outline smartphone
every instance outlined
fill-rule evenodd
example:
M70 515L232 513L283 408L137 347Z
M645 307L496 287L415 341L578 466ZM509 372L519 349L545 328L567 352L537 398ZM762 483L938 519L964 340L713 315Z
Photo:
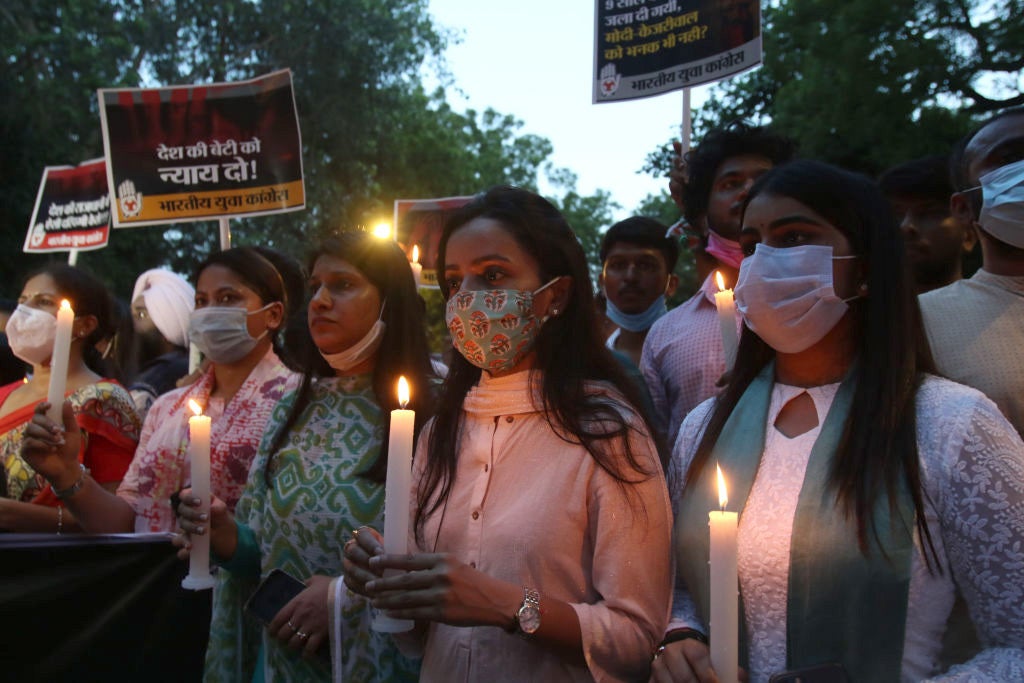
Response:
M772 675L769 679L769 683L848 683L849 679L843 665L836 663L829 663L796 670L782 672Z
M281 569L273 569L260 584L256 590L245 604L245 611L265 626L269 625L273 618L285 605L306 588L304 583Z

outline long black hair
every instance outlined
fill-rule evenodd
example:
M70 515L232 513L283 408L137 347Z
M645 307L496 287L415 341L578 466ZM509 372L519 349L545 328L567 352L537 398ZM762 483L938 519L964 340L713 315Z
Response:
M587 381L602 380L613 383L644 419L649 434L655 434L648 416L644 415L638 390L603 343L598 326L586 258L577 238L561 213L549 201L527 190L505 186L494 187L451 215L443 229L436 266L438 274L444 274L447 245L453 233L475 218L495 219L538 264L543 283L559 276L570 276L573 281L569 301L563 312L545 321L535 341L536 367L543 370L540 389L548 422L557 434L568 443L581 444L604 470L624 484L654 475L638 460L629 443L630 425L624 417L585 389ZM479 382L482 370L455 353L452 359L428 443L428 453L423 478L418 487L415 521L416 535L421 538L425 519L444 504L450 494L457 466L463 402L468 391ZM438 278L446 300L450 293L443 277ZM624 461L618 446L623 443Z
M325 240L311 255L309 262L310 272L319 257L329 256L345 261L361 272L377 289L384 305L382 315L385 328L373 373L374 392L383 414L384 437L379 455L368 469L360 474L375 482L384 482L386 475L390 410L398 407L396 388L399 377L404 375L410 386L410 407L416 414L415 434L432 414L432 369L425 332L424 309L408 262L403 251L394 242L380 239L361 231L342 232ZM313 378L333 375L334 371L320 355L305 325L305 332L298 354L302 367L303 377L295 399L287 417L275 434L270 446L264 476L267 486L272 488L273 456L285 443L290 431L310 403Z
M875 532L871 505L883 493L894 506L904 476L914 502L920 538L935 552L925 520L916 435L915 396L924 373L936 373L906 263L901 237L884 197L870 179L824 163L802 160L777 167L760 178L751 188L743 209L759 195L793 198L816 212L846 236L853 250L865 264L868 297L851 302L859 361L854 366L855 393L828 482L840 505L856 519L860 549L866 553L868 534ZM686 479L687 484L698 479L727 420L749 384L775 356L775 351L748 328L744 328L730 382L714 406Z

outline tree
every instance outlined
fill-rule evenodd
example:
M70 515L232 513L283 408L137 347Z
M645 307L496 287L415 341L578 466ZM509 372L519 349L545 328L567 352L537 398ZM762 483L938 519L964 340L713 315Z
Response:
M695 129L705 130L739 119L768 124L799 141L801 156L820 159L874 175L897 162L932 153L943 153L968 130L974 116L1024 102L1019 85L1024 65L1024 0L781 0L764 7L764 65L759 69L715 86L708 102L698 114ZM668 145L651 155L651 167L667 170Z
M6 36L0 73L0 131L4 141L2 175L6 197L0 215L6 228L0 240L0 263L9 295L25 271L47 260L20 253L42 168L103 156L95 92L96 88L171 85L243 79L284 67L292 68L302 133L307 211L245 220L231 221L234 244L266 244L299 256L317 237L335 230L357 228L390 213L394 199L472 193L497 183L514 183L535 189L552 145L545 138L520 134L521 122L492 110L460 113L452 110L441 91L426 93L419 80L424 68L444 73L443 52L448 37L432 24L425 0L163 0L41 0L0 9L0 28ZM115 291L125 296L139 271L161 263L185 274L219 245L214 222L115 230L107 249L81 253L78 262L102 274Z

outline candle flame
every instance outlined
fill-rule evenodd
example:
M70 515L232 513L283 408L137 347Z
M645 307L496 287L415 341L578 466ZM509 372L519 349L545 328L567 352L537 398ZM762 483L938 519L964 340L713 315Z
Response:
M728 501L726 486L724 478L720 467L716 462L716 469L717 483L720 507L724 511Z
M397 388L398 394L398 398L401 409L405 410L410 398L410 393L408 383L404 376L400 376L398 382Z
M720 271L716 271L715 274L717 284L720 292L726 290L723 277Z
M189 399L188 402L189 407L196 416L202 415L202 408L194 399Z
M69 311L71 310L71 306L70 302L66 299L62 299L62 300L60 304L60 309L63 311Z
M419 254L418 245L414 245L412 252L412 263L419 263Z

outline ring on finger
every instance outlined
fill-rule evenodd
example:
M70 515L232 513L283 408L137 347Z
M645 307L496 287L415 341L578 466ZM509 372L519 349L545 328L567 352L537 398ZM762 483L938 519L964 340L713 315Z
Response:
M652 661L656 660L662 655L666 648L664 645L660 645L655 650L652 657Z
M295 633L296 637L297 636L302 640L306 640L309 636L310 635L299 630L298 629Z
M298 634L300 632L299 629L294 626L290 620L287 621L287 626L291 629L294 634Z

